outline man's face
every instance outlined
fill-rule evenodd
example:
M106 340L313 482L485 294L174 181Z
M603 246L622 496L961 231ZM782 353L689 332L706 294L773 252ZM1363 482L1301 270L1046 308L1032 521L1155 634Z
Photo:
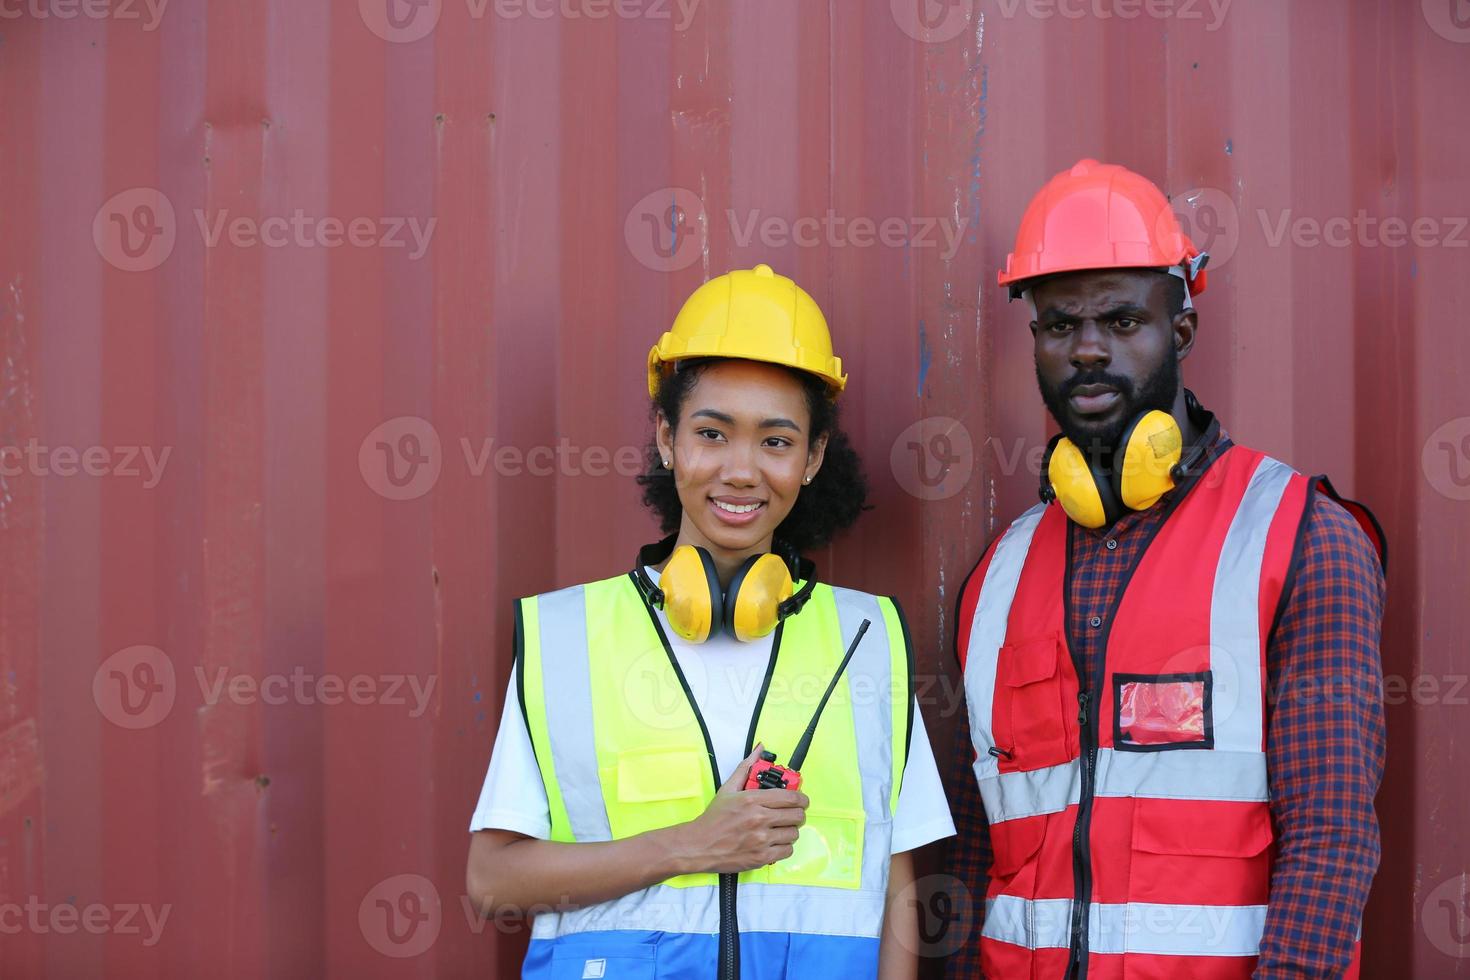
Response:
M1140 413L1154 408L1170 413L1180 385L1179 363L1192 343L1194 315L1191 310L1171 319L1169 312L1169 275L1145 270L1065 273L1043 281L1032 290L1038 318L1032 324L1036 370L1042 398L1064 434L1086 452L1105 452L1114 448L1127 425ZM1181 331L1179 320L1189 321Z

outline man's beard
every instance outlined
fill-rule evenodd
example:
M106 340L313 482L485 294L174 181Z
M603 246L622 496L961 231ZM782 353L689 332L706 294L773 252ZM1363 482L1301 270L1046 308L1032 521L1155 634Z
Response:
M1171 413L1181 382L1178 361L1170 350L1156 370L1136 390L1130 379L1101 370L1078 373L1054 389L1049 387L1037 367L1037 379L1044 403L1066 437L1082 450L1095 458L1110 457L1125 430L1140 414L1155 409ZM1079 386L1096 384L1112 387L1118 391L1124 409L1114 420L1103 423L1077 423L1071 419L1068 399Z

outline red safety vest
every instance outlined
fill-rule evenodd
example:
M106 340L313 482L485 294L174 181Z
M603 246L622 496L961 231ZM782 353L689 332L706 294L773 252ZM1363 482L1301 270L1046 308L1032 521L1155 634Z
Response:
M1068 521L1059 505L1036 506L1011 525L970 578L962 608L975 610L961 645L975 761L994 851L981 947L985 975L993 980L1063 978L1075 960L1075 976L1098 980L1250 978L1265 923L1273 853L1265 747L1266 645L1294 557L1311 481L1258 452L1232 446L1181 494L1134 569L1116 606L1083 627L1101 631L1106 645L1101 676L1079 686L1064 619Z

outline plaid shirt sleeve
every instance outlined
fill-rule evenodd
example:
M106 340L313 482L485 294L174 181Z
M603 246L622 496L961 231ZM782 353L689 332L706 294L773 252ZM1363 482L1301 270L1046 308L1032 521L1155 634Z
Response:
M947 863L948 872L958 881L956 907L970 910L968 928L962 918L960 927L966 935L959 947L948 957L945 978L981 978L980 936L984 918L989 869L992 857L988 825L972 766L974 755L967 712L962 710L956 732L950 783L947 790L957 834L951 840Z
M992 858L988 824L973 769L974 755L967 705L961 700L958 723L955 728L952 759L946 788L956 832L949 842L946 866L956 882L952 907L963 910L957 924L962 934L956 939L960 944L946 961L945 976L949 978L981 978L980 934L983 927L989 870ZM955 655L963 684L964 646L968 641L981 585L1000 538L996 537L987 547L980 561L962 586L956 609Z
M1341 977L1351 962L1361 916L1381 852L1373 804L1384 766L1385 740L1379 643L1386 585L1377 555L1355 520L1338 503L1318 494L1307 519L1295 583L1267 649L1269 703L1266 751L1277 846L1257 980Z

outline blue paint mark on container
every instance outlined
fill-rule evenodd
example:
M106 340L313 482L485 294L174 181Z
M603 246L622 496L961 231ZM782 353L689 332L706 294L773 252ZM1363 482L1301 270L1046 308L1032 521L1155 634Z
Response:
M920 359L917 395L922 396L927 375L932 359L932 353L927 341L924 321L920 320L919 327Z

